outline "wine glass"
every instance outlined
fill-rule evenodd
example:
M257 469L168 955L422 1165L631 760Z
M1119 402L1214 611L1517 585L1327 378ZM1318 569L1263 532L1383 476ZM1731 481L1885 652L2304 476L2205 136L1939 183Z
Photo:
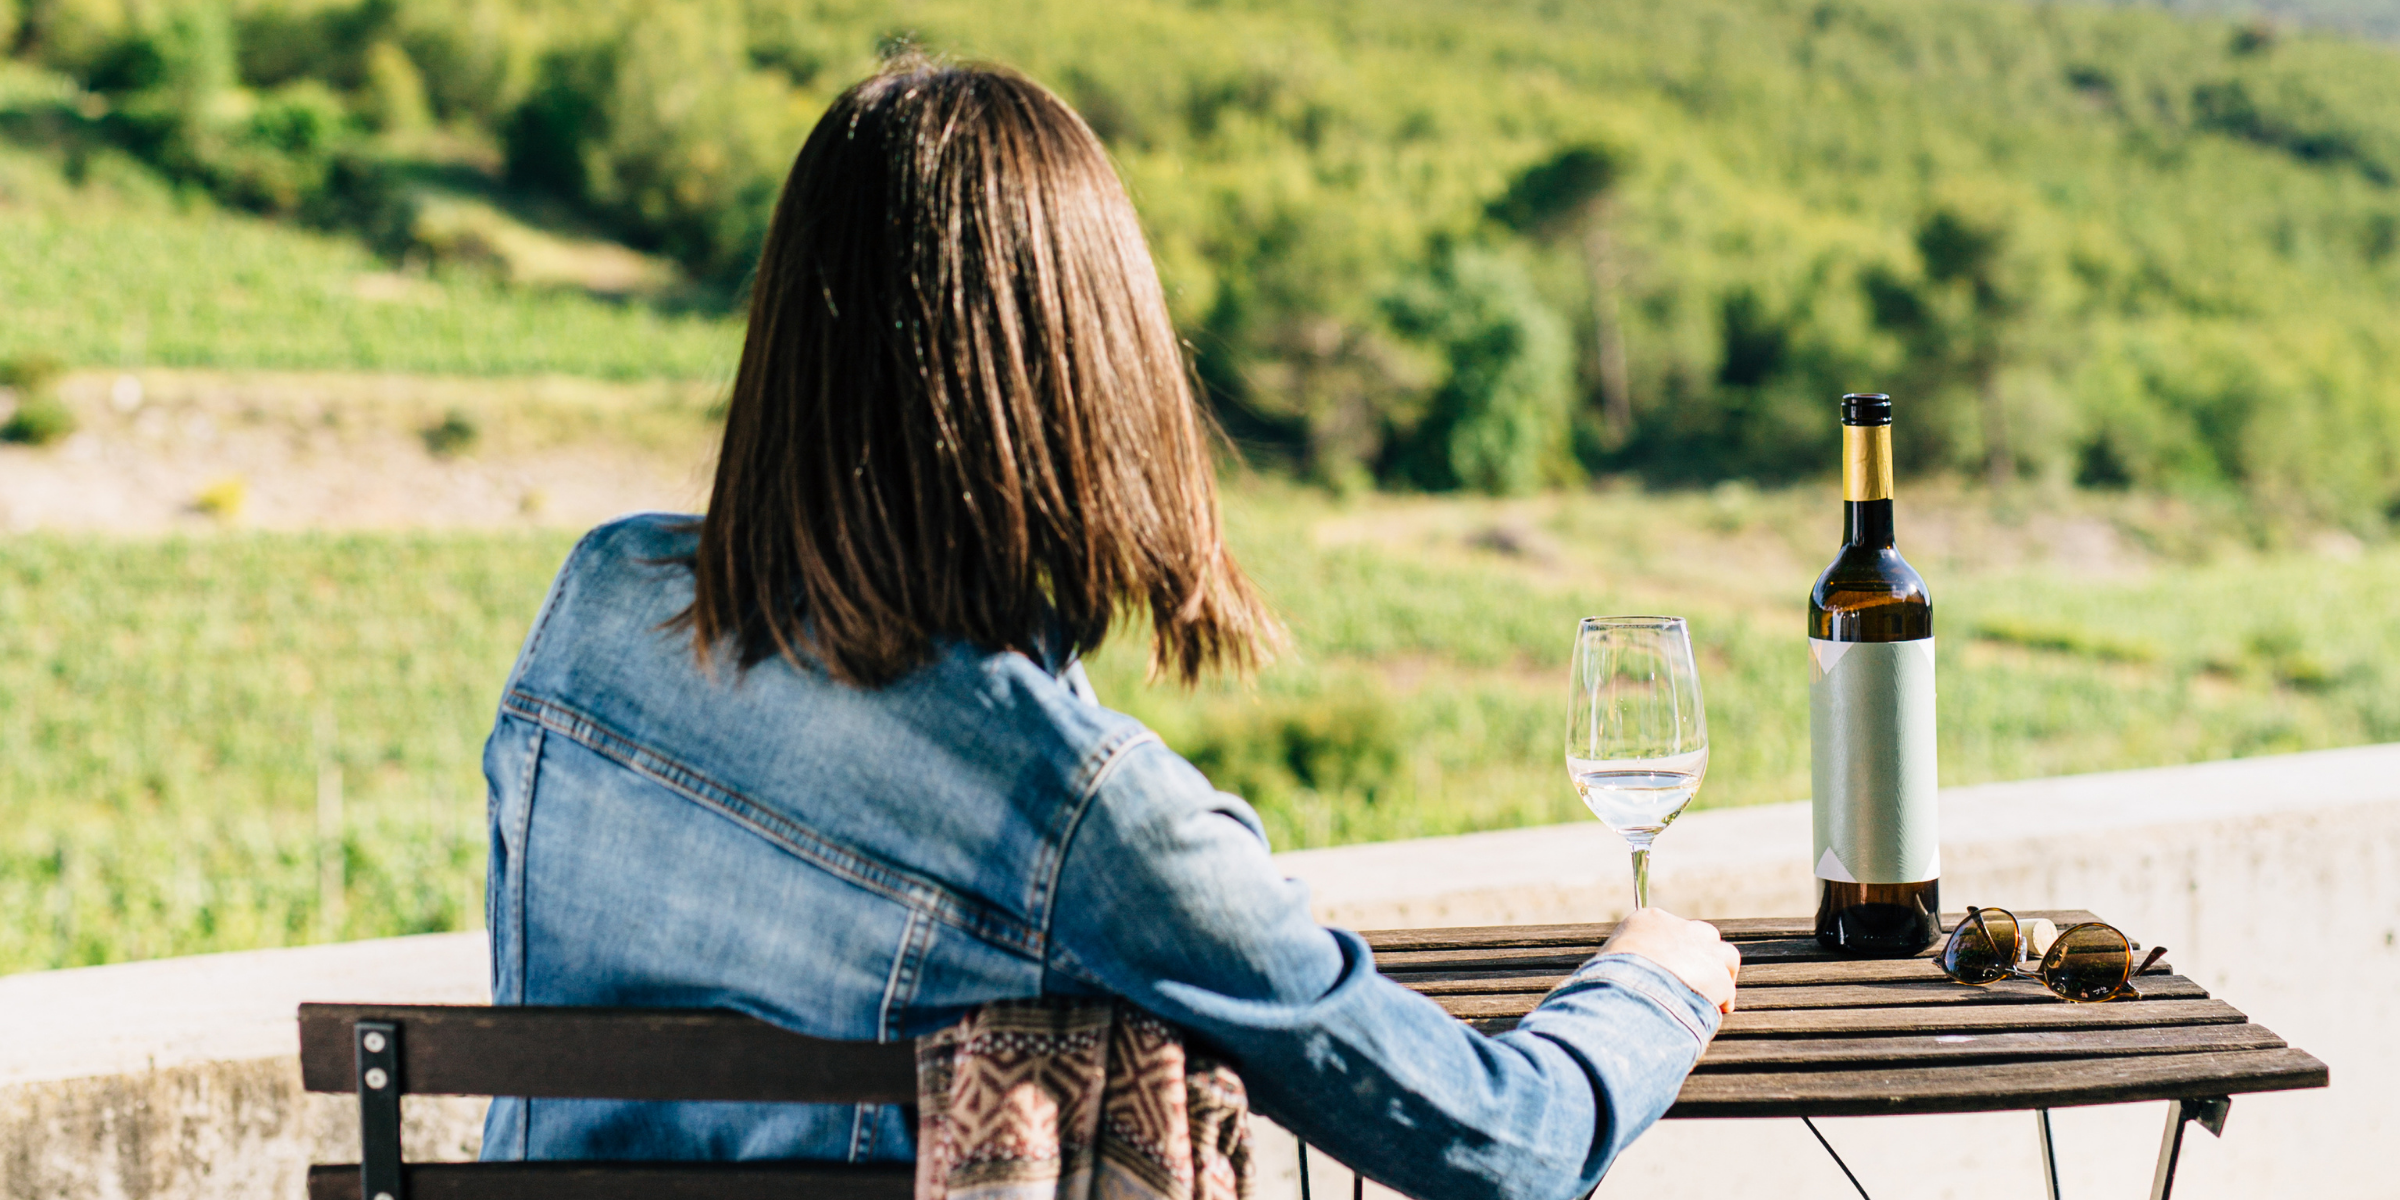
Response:
M1702 782L1709 758L1703 704L1686 622L1678 617L1585 617L1578 627L1571 668L1565 756L1569 776L1584 802L1604 824L1625 839L1632 853L1636 909L1649 907L1648 870L1652 840L1686 808Z

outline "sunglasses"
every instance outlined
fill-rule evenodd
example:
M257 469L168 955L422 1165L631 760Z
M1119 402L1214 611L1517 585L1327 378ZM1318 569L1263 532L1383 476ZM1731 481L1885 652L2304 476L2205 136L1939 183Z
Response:
M2025 940L2017 917L2005 909L1968 907L1967 916L1953 930L1938 959L1943 972L1958 983L1981 987L2009 978L2036 978L2055 994L2070 1002L2089 1003L2140 997L2129 981L2160 961L2167 948L2155 946L2137 968L2131 943L2121 931L2100 922L2079 923L2059 933L2033 969L2023 967Z

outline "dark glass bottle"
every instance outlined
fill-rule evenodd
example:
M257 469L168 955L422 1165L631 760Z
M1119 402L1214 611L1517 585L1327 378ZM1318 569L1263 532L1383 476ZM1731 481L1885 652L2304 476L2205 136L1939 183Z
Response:
M1810 597L1812 774L1818 847L1819 902L1815 936L1831 950L1857 956L1904 956L1923 950L1939 933L1938 842L1934 822L1932 603L1923 581L1895 549L1890 432L1892 401L1881 394L1853 394L1842 397L1846 540Z

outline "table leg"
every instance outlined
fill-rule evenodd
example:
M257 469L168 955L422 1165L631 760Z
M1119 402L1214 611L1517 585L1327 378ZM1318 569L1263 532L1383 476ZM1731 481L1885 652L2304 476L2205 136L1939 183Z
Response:
M2171 1100L2149 1200L2169 1200L2178 1163L2185 1125L2196 1120L2214 1136L2220 1136L2230 1105L2229 1097Z
M1863 1200L1871 1200L1863 1186L1810 1118L1803 1116L1803 1123L1833 1159Z
M2036 1109L2038 1135L2044 1163L2047 1200L2060 1200L2060 1189L2050 1112L2047 1108Z

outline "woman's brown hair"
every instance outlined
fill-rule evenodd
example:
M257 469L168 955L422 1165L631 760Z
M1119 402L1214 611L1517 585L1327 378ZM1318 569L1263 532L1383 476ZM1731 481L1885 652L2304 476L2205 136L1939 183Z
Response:
M1100 144L1067 104L1009 70L909 58L856 85L834 102L803 145L778 203L762 252L709 509L701 525L694 602L680 617L704 662L729 640L745 669L772 655L817 662L837 680L877 686L924 662L939 637L1048 656L1089 653L1119 618L1148 614L1153 669L1191 681L1210 665L1251 666L1280 632L1223 544L1208 436L1136 215Z

